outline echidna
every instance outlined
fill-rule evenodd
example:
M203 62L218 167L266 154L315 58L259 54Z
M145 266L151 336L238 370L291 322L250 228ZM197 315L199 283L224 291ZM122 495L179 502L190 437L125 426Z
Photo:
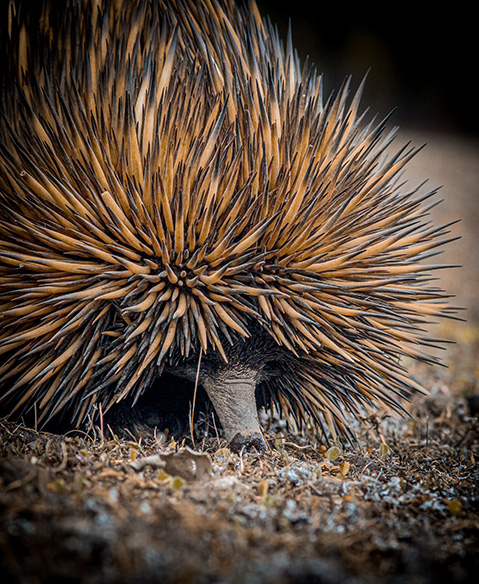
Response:
M447 228L427 224L429 193L404 189L400 172L417 150L408 146L392 151L387 121L366 123L358 108L362 84L350 99L349 81L323 104L321 76L307 63L301 65L289 36L284 47L274 26L261 18L254 2L237 4L229 0L72 0L60 7L46 1L37 17L12 0L4 19L2 50L5 63L1 99L0 140L0 385L2 414L16 417L32 415L39 426L58 418L77 428L126 400L131 408L145 392L151 392L161 417L176 407L175 389L186 379L205 389L233 449L252 445L264 449L254 395L299 426L306 421L334 433L347 430L344 413L360 416L364 406L378 403L400 411L401 401L420 389L401 364L401 356L431 361L423 346L435 343L422 328L428 317L449 315L445 293L430 283L429 268L419 262L437 252ZM167 377L177 380L168 396L161 392Z

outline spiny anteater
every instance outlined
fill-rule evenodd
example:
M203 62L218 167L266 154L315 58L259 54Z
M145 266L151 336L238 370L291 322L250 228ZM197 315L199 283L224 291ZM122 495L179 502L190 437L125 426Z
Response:
M131 406L145 392L152 391L160 414L175 408L175 394L162 394L163 381L170 375L199 382L211 400L233 449L252 444L263 449L254 392L300 425L308 419L335 432L347 430L342 413L360 414L364 405L379 403L400 410L401 402L419 389L399 362L402 355L429 362L424 346L435 342L421 329L428 317L449 314L444 292L430 284L429 267L418 262L434 254L447 230L427 224L427 195L403 189L401 171L416 151L408 146L392 152L386 121L366 123L358 109L362 87L349 99L349 82L323 104L321 78L308 63L301 65L289 37L284 48L273 26L262 20L254 3L237 5L231 0L71 0L62 7L47 2L36 18L12 0L5 18L2 47L5 64L1 100L0 143L0 349L1 413L21 417L33 412L39 425L57 417L79 426L126 399Z

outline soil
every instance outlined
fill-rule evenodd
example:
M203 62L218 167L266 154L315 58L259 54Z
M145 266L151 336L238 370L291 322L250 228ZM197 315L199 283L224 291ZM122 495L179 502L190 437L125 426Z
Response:
M443 204L434 211L434 221L463 220L450 229L462 238L450 244L441 261L463 264L463 268L444 272L440 278L465 310L466 322L452 321L435 327L440 335L454 342L443 353L444 367L410 366L411 375L420 380L430 392L408 405L409 416L400 419L381 410L355 425L358 442L344 446L310 434L294 435L265 422L270 450L262 456L252 453L237 455L230 452L221 438L215 437L193 445L163 434L130 441L93 429L87 434L61 436L38 432L6 421L0 422L0 549L2 582L37 583L133 584L216 583L286 584L294 582L321 583L463 584L474 581L479 571L479 315L477 297L479 286L477 185L479 181L479 147L474 142L454 136L418 136L406 131L416 144L425 141L430 145L411 163L410 177L431 176L431 188L442 185Z

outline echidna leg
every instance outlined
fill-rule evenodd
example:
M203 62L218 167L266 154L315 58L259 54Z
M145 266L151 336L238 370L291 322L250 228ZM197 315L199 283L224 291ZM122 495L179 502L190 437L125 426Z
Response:
M255 449L258 453L262 453L266 450L266 446L259 423L255 397L256 381L256 372L248 371L234 372L227 370L213 377L204 380L204 387L213 405L222 425L226 438L230 444L231 450L238 453L243 450L250 450Z

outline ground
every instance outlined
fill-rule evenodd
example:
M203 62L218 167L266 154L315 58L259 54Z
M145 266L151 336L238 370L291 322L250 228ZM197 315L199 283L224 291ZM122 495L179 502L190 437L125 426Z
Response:
M466 322L451 321L436 328L438 333L455 343L444 352L445 367L410 366L411 374L428 387L429 395L416 398L409 406L410 417L400 418L379 411L357 426L357 444L341 446L312 435L296 435L268 430L270 449L264 456L232 454L218 438L189 446L159 434L137 441L120 440L107 431L72 437L41 433L5 421L0 424L0 549L3 583L163 583L219 583L284 584L295 582L398 584L467 584L479 573L479 363L479 315L477 309L478 272L477 196L479 149L476 144L454 136L413 136L414 143L427 141L429 145L411 165L411 177L431 176L431 188L443 184L444 203L435 212L435 221L447 222L460 217L461 223L450 228L463 239L450 244L444 261L464 264L462 269L448 271L441 277L445 286L457 297L455 303L464 306Z

